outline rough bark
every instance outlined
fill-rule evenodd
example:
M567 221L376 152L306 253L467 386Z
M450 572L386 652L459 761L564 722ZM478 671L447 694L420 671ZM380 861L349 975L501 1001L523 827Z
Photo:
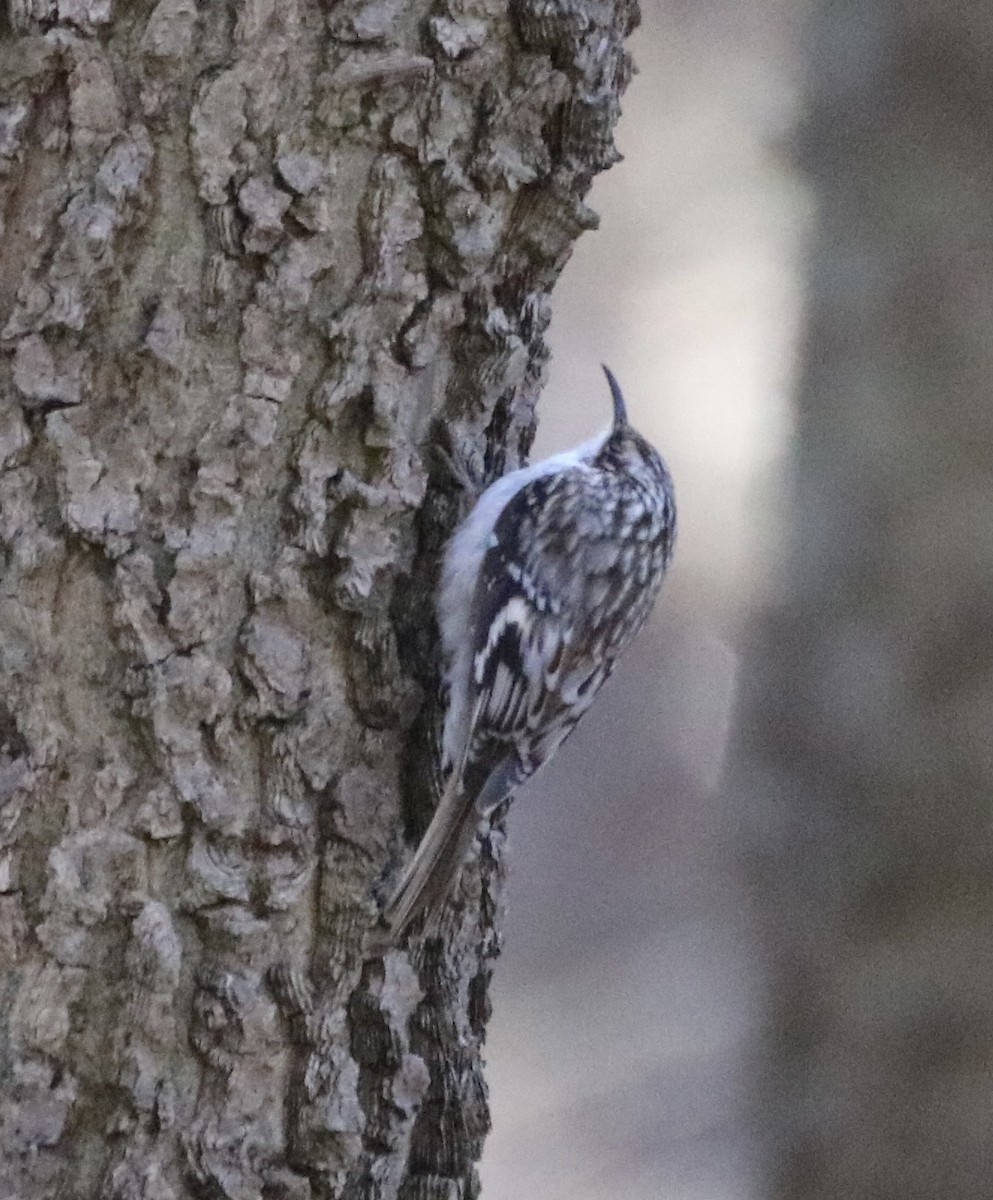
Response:
M187 0L112 6L108 0L10 0L0 47L0 548L0 1197L171 1200L175 1197L471 1197L488 1116L480 1059L497 938L500 835L492 836L449 909L445 934L371 960L361 950L384 888L432 801L415 718L432 694L437 663L430 600L439 550L462 502L433 449L438 426L480 479L515 465L528 447L544 364L549 291L576 237L596 220L582 200L593 174L613 162L612 129L631 66L621 42L638 16L633 0L390 0L197 5Z
M988 1195L993 1169L989 1131L989 1062L993 1046L993 841L991 837L993 674L993 436L991 307L993 303L993 81L986 62L993 39L993 10L984 3L895 5L874 3L817 5L811 28L811 108L799 146L818 199L821 229L811 276L810 326L798 404L794 542L787 570L786 596L747 675L755 684L746 713L760 925L770 967L771 1024L761 1109L773 1180L769 1195L810 1200L927 1200Z

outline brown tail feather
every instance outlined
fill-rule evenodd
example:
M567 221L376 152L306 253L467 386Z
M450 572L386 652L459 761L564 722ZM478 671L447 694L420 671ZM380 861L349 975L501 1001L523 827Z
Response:
M467 854L478 826L479 815L474 804L463 793L457 771L448 784L428 829L383 913L392 941L397 942L414 919L422 912L433 912L443 903Z

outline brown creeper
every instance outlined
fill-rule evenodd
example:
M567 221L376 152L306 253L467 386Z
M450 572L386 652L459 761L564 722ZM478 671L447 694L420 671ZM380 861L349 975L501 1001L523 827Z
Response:
M444 901L472 843L480 821L551 758L576 725L611 672L617 657L648 616L672 553L675 530L673 483L660 455L628 423L623 397L614 376L604 367L615 405L612 428L575 449L512 472L488 487L446 548L437 603L447 700L441 743L443 792L432 820L383 914L392 939L398 939L420 912L432 912Z

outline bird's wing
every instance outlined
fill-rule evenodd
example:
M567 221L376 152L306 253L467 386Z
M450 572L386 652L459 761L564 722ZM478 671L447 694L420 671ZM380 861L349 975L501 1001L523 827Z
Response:
M593 467L581 466L529 482L510 500L495 526L490 546L484 554L475 591L471 627L475 651L470 678L472 716L464 761L465 791L478 793L484 786L493 760L512 747L519 759L518 777L510 782L510 788L528 778L566 738L610 672L619 647L612 644L613 630L626 595L619 567L620 548L609 508L583 505L577 520L577 488L587 497L597 478Z

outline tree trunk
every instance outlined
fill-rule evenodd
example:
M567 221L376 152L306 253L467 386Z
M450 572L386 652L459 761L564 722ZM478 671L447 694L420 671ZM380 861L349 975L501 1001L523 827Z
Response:
M773 1004L763 1103L776 1196L812 1200L974 1200L991 1192L990 1057L993 1052L993 840L991 834L993 683L993 438L991 306L993 302L993 79L988 68L993 12L988 3L896 5L873 2L817 6L813 20L811 105L801 150L820 204L820 243L812 269L810 327L799 399L794 542L788 566L788 601L770 620L769 640L746 674L756 684L745 714L754 823L753 857Z
M439 431L480 479L516 465L529 443L544 364L549 292L578 234L596 221L582 200L594 173L613 162L612 130L631 65L621 43L638 15L630 0L471 0L445 5L416 0L112 6L105 0L8 0L8 28L0 28L0 337L0 635L0 1197L172 1200L181 1197L472 1197L488 1109L480 1065L498 913L500 837L492 837L449 908L444 934L371 959L361 944L433 798L423 749L437 668L431 598L440 547L464 503L433 447Z

